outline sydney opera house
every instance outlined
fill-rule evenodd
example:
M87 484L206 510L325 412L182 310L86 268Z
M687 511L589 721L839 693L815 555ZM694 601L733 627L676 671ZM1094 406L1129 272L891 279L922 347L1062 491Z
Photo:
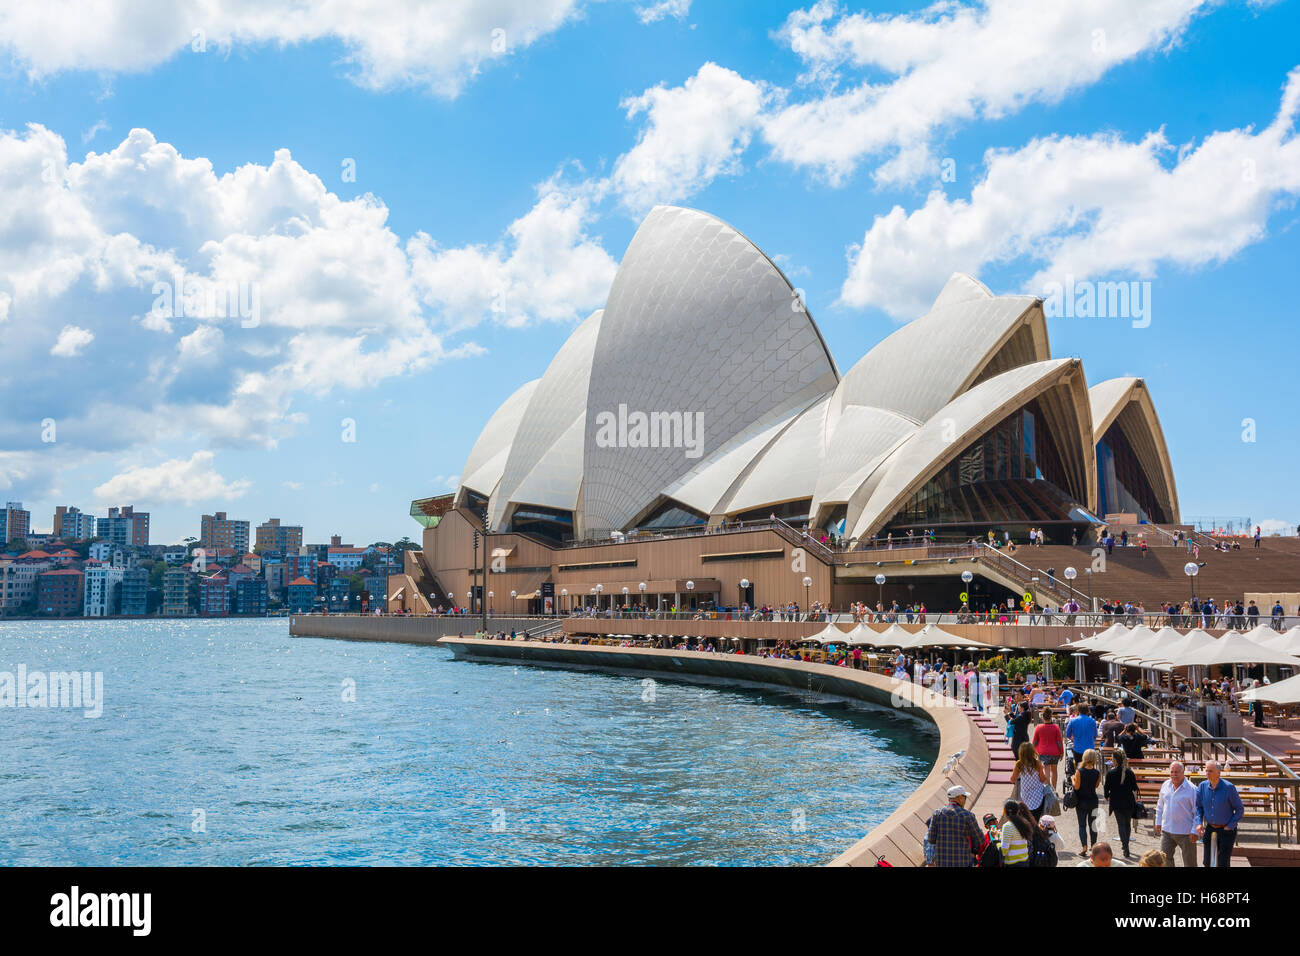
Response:
M728 224L700 211L660 205L647 216L627 248L605 305L578 326L540 377L519 387L486 422L465 463L455 493L413 502L412 515L424 526L423 547L389 583L390 610L486 604L498 613L566 611L585 604L643 603L651 607L832 602L878 599L873 555L931 532L938 541L985 539L990 529L1024 544L1029 528L1042 528L1049 542L1089 541L1107 521L1177 523L1180 513L1171 463L1153 402L1140 378L1111 379L1089 387L1079 359L1051 357L1042 300L1026 295L996 296L971 276L952 275L927 313L897 329L843 373L788 279L761 250ZM960 564L919 562L909 594L952 595Z

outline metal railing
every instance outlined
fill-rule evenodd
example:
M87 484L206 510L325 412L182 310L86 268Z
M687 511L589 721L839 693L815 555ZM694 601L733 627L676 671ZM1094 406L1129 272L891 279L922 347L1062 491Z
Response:
M1267 790L1269 823L1280 847L1285 834L1293 842L1300 842L1300 776L1277 757L1248 739L1241 737L1216 737L1194 722L1189 722L1190 733L1184 734L1167 721L1151 712L1149 700L1133 694L1128 688L1104 682L1083 682L1069 684L1081 694L1097 699L1110 706L1121 706L1117 693L1127 697L1128 703L1140 712L1142 722L1160 743L1191 761L1216 760L1238 788L1252 788L1256 794L1246 793L1246 797L1257 796L1259 791ZM1236 769L1244 762L1244 772ZM1259 773L1252 773L1257 763Z

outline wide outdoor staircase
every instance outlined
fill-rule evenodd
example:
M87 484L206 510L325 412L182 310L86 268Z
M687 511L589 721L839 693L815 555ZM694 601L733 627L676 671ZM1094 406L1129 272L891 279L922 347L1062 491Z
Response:
M1192 559L1183 548L1148 548L1145 558L1138 547L1115 547L1091 578L1092 595L1099 600L1138 601L1149 612L1158 612L1161 602L1182 602L1193 592L1183 568ZM1203 564L1195 581L1195 594L1216 599L1237 598L1247 593L1288 592L1300 591L1300 550L1294 552L1243 545L1242 550L1223 552L1202 548L1197 562ZM1079 572L1073 586L1086 594L1090 585L1084 572L1093 563L1093 547L1056 545L1036 547L1020 546L1013 558L1032 569L1046 582L1048 568L1053 569L1059 583L1067 567L1074 567ZM1272 605L1260 609L1266 616ZM1288 613L1295 613L1295 608L1287 607Z

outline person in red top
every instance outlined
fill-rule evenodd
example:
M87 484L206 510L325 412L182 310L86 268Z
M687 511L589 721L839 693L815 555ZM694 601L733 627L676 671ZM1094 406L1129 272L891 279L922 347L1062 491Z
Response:
M1051 786L1055 788L1057 784L1057 766L1064 752L1061 729L1053 720L1050 708L1044 706L1040 712L1040 722L1034 730L1031 741L1048 773Z

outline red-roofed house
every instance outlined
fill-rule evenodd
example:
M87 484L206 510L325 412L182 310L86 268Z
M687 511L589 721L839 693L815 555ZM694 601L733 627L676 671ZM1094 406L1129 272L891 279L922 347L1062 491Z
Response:
M314 608L317 591L316 583L307 577L299 577L289 582L285 589L287 594L286 603L290 613L303 613L310 612Z

